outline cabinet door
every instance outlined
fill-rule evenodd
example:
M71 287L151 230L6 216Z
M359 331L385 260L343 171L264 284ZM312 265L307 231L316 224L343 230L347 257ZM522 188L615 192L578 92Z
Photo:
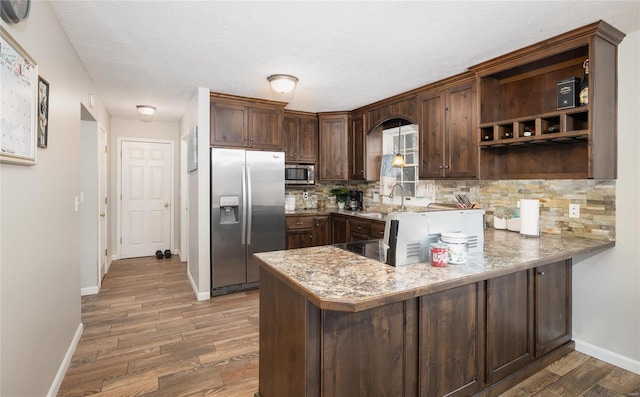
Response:
M274 150L282 150L281 137L281 130L283 114L282 109L258 108L249 108L249 147L256 148Z
M309 247L313 246L313 229L296 229L294 230L288 230L286 233L286 249L292 249Z
M362 116L351 118L349 142L349 159L350 179L355 180L365 180L365 142L364 121Z
M463 286L420 297L420 340L425 342L420 345L419 352L420 396L469 396L483 384L483 312L484 292L482 288L485 283L478 283Z
M532 270L526 270L487 280L487 311L486 315L487 321L486 362L488 383L494 383L523 368L533 360L533 326L532 285L531 278Z
M370 233L370 239L382 239L384 236L385 226L386 226L384 222L371 222Z
M211 111L210 120L210 133L211 145L215 146L238 147L246 147L248 144L248 120L246 107L232 104L222 103L211 103L210 107Z
M447 93L445 140L446 154L445 173L446 177L461 178L473 178L477 177L478 159L478 147L476 115L476 98L474 81L449 89Z
M308 163L315 163L317 159L318 141L318 122L317 118L311 118L303 117L299 119L298 130L298 142L297 151L298 161Z
M282 138L283 142L283 146L285 153L285 161L297 161L298 157L298 131L299 119L296 117L284 116L283 121L283 134Z
M535 268L535 303L536 335L535 339L536 345L536 356L539 357L557 348L571 339L571 261L562 261Z
M320 116L319 120L320 126L320 167L319 180L348 180L348 131L347 127L348 117L345 113L344 115L328 116Z
M330 244L330 228L329 217L325 216L320 217L314 217L314 231L313 235L314 239L314 246L322 246Z
M332 244L343 243L347 242L347 218L343 216L331 216Z
M440 92L434 92L420 97L419 102L420 115L419 134L419 143L420 147L419 154L420 159L419 176L422 179L432 179L444 177L444 144L444 95Z

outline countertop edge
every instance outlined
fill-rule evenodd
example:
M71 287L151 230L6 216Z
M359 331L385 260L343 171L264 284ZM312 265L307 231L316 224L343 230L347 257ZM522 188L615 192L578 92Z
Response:
M438 292L457 287L490 279L547 264L570 259L580 255L602 252L615 246L615 241L602 241L602 243L591 247L577 249L543 257L533 260L519 263L513 266L488 271L478 274L457 278L399 292L395 292L368 298L364 298L357 301L345 299L330 299L322 298L273 267L259 257L254 256L260 263L263 268L292 288L320 309L347 312L358 312ZM355 256L359 256L354 253L348 253Z

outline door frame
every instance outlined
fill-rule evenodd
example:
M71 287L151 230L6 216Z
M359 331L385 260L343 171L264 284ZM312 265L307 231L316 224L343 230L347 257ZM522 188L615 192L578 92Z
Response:
M118 137L116 152L117 157L116 166L116 178L117 196L116 194L117 203L116 210L117 222L116 243L118 258L122 258L121 254L122 244L122 173L122 142L128 142L157 143L170 145L170 216L170 250L175 253L174 240L175 232L174 219L175 197L174 193L175 177L174 142L173 140L152 139L128 137Z
M99 249L98 253L99 257L99 285L101 285L101 280L108 271L111 264L111 254L109 244L109 191L108 180L109 158L108 153L109 139L109 135L103 124L99 123L98 128L99 139L98 140L98 209L99 215L102 219L98 218L98 243ZM104 189L104 197L100 197L100 192ZM104 221L104 225L100 224Z

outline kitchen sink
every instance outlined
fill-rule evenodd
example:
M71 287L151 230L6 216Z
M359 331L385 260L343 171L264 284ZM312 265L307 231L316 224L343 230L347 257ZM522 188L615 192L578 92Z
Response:
M358 213L357 216L369 218L378 219L383 219L387 216L385 214L373 212L366 212L364 213Z

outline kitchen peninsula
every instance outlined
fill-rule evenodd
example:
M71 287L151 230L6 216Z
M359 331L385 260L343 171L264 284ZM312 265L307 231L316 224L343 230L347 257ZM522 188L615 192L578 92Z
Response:
M436 268L425 262L396 268L334 246L326 246L255 254L261 264L259 397L308 396L441 396L496 395L574 349L571 339L571 258L610 248L614 242L545 235L538 238L525 238L516 233L490 230L486 232L484 253L470 254L468 264Z

